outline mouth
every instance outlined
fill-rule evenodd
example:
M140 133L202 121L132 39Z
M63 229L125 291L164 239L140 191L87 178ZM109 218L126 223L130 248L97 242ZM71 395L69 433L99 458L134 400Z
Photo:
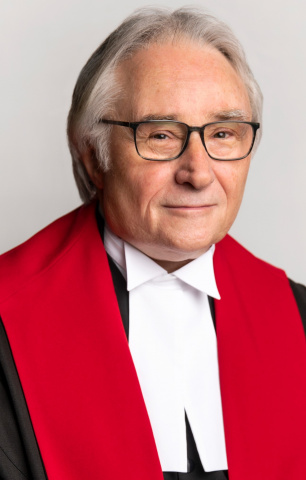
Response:
M164 206L169 215L179 217L186 218L190 218L197 217L201 218L204 216L208 215L214 211L215 211L216 204L208 204L198 205L189 204L185 205L166 205Z
M203 205L165 205L166 208L176 210L203 210L208 209L212 207L216 206L216 204L205 204Z

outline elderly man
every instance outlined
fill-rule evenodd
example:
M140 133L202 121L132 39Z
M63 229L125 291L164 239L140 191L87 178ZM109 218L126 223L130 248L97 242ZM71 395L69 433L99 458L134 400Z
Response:
M286 480L306 477L306 413L306 348L301 316L306 324L306 288L289 281L281 271L257 259L227 235L240 207L252 154L259 141L262 98L239 43L225 24L204 13L183 9L172 13L162 10L143 10L128 18L100 46L85 65L76 84L67 126L76 182L85 205L47 227L24 244L3 256L0 263L1 371L0 477L4 479L105 480L202 480L206 479L255 480Z

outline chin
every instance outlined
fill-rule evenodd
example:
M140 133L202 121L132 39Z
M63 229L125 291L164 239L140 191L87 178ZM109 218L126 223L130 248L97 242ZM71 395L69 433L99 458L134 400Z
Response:
M194 243L192 245L178 246L173 246L172 248L166 247L162 247L160 255L155 256L156 260L159 256L159 260L178 262L196 259L197 258L204 253L211 247L212 243L210 243L203 245L203 243L197 248Z

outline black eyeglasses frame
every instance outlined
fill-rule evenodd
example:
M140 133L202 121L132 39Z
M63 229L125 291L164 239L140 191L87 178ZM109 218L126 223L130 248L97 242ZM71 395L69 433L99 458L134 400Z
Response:
M208 156L214 160L219 161L234 161L241 160L247 157L251 152L253 148L255 141L257 131L260 127L260 123L254 122L231 120L226 120L211 122L199 127L200 126L190 126L186 123L173 120L168 120L164 119L158 120L149 120L137 122L130 122L110 120L102 118L97 122L112 125L116 125L131 128L134 133L134 142L137 153L140 157L148 161L154 161L161 162L170 161L174 160L178 158L183 154L186 149L188 145L190 136L192 132L198 132L200 136L203 145ZM177 156L167 159L160 160L147 158L140 154L137 146L136 135L137 128L142 124L147 123L164 123L177 123L183 125L187 127L187 133L185 142L183 147L181 151ZM247 154L243 156L238 158L228 159L222 159L213 157L207 150L205 143L204 136L204 129L208 126L221 123L232 123L247 124L252 126L253 132L253 139L249 150Z

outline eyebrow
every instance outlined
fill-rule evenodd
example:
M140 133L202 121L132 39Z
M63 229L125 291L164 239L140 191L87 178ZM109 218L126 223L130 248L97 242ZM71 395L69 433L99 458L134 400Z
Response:
M221 120L219 121L225 120L229 120L246 121L249 119L250 115L249 113L243 110L235 109L231 110L227 110L218 112L216 112L210 115L211 121L216 121Z
M250 116L248 112L238 109L230 109L232 110L227 110L210 113L207 116L207 123L217 121L235 120L238 121L248 121ZM148 114L141 117L138 121L162 120L169 120L180 121L178 115L174 114L167 115L156 113L158 114Z
M148 114L142 117L141 117L140 121L160 120L173 120L178 121L178 116L173 114L173 115L155 114Z

